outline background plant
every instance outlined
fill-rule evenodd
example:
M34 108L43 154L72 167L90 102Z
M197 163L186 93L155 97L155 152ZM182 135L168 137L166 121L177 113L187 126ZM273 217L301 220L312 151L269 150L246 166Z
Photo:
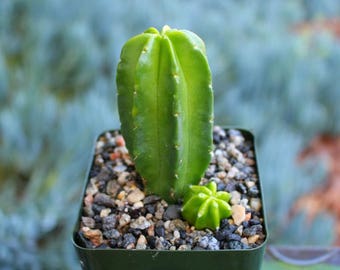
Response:
M330 244L333 240L333 219L326 213L308 224L303 213L289 219L290 211L295 199L322 183L325 169L309 160L303 167L295 161L298 155L314 135L322 133L340 134L339 90L340 56L339 40L327 32L296 32L296 25L302 22L335 17L340 12L340 4L337 0L313 1L308 0L268 1L263 5L262 1L150 1L127 0L119 1L57 0L44 1L2 0L0 4L0 238L0 269L77 269L78 265L69 240L78 206L93 137L103 130L119 126L114 91L114 72L123 43L130 37L152 25L159 28L166 24L195 31L205 40L214 83L216 123L236 125L254 130L257 138L261 170L271 238L271 243L308 244Z

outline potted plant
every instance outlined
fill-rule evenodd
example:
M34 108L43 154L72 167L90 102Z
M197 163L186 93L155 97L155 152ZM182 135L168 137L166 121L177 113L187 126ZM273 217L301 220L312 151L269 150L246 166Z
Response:
M238 129L223 129L213 125L213 98L211 76L203 41L191 31L171 29L166 25L161 31L151 28L129 40L123 47L117 70L118 105L122 131L107 131L100 135L96 142L93 159L88 172L80 210L73 236L73 241L83 269L249 269L253 270L260 269L265 246L267 232L264 216L262 195L254 146L254 137L249 131Z

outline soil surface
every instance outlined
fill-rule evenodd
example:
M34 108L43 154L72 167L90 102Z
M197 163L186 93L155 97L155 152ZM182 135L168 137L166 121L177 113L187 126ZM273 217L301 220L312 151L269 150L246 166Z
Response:
M230 204L232 208L232 216L221 220L219 228L215 231L207 229L199 230L181 219L181 202L170 204L156 195L150 194L145 194L143 180L137 172L125 146L124 138L117 132L107 132L99 137L95 149L95 153L83 202L83 208L79 230L76 235L76 240L79 245L88 248L152 249L163 250L209 250L232 249L249 249L257 247L263 243L266 237L263 220L261 195L260 190L253 142L245 137L241 131L232 129L226 131L219 127L214 127L213 139L215 143L211 162L199 184L205 184L211 181L216 181L218 191L228 191L231 195Z

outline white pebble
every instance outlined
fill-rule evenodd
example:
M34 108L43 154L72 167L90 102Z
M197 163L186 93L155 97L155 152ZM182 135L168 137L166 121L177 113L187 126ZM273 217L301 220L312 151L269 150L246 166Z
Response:
M258 198L252 198L250 201L250 206L253 210L258 211L260 211L262 206L261 200Z
M236 205L240 203L241 197L241 196L240 192L239 192L235 190L230 193L231 197L230 202L232 205Z
M122 227L130 223L131 219L130 215L126 214L122 214L121 218L119 220L119 226Z

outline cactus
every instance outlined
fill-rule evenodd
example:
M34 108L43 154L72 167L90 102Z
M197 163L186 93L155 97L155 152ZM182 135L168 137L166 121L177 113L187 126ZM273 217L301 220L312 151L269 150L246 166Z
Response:
M190 190L185 198L184 203L182 209L182 215L188 222L192 224L198 229L209 228L215 230L219 228L220 220L224 218L228 218L232 213L231 208L228 202L230 199L230 193L222 191L217 191L216 182L209 182L206 186L202 186L194 185L190 186Z
M183 197L190 184L198 183L210 161L212 146L213 100L211 80L211 74L206 55L203 41L195 34L186 30L177 30L164 26L160 34L156 28L151 28L127 41L122 50L117 70L118 106L121 123L121 130L137 169L144 179L147 191L161 196L165 199L171 200Z

